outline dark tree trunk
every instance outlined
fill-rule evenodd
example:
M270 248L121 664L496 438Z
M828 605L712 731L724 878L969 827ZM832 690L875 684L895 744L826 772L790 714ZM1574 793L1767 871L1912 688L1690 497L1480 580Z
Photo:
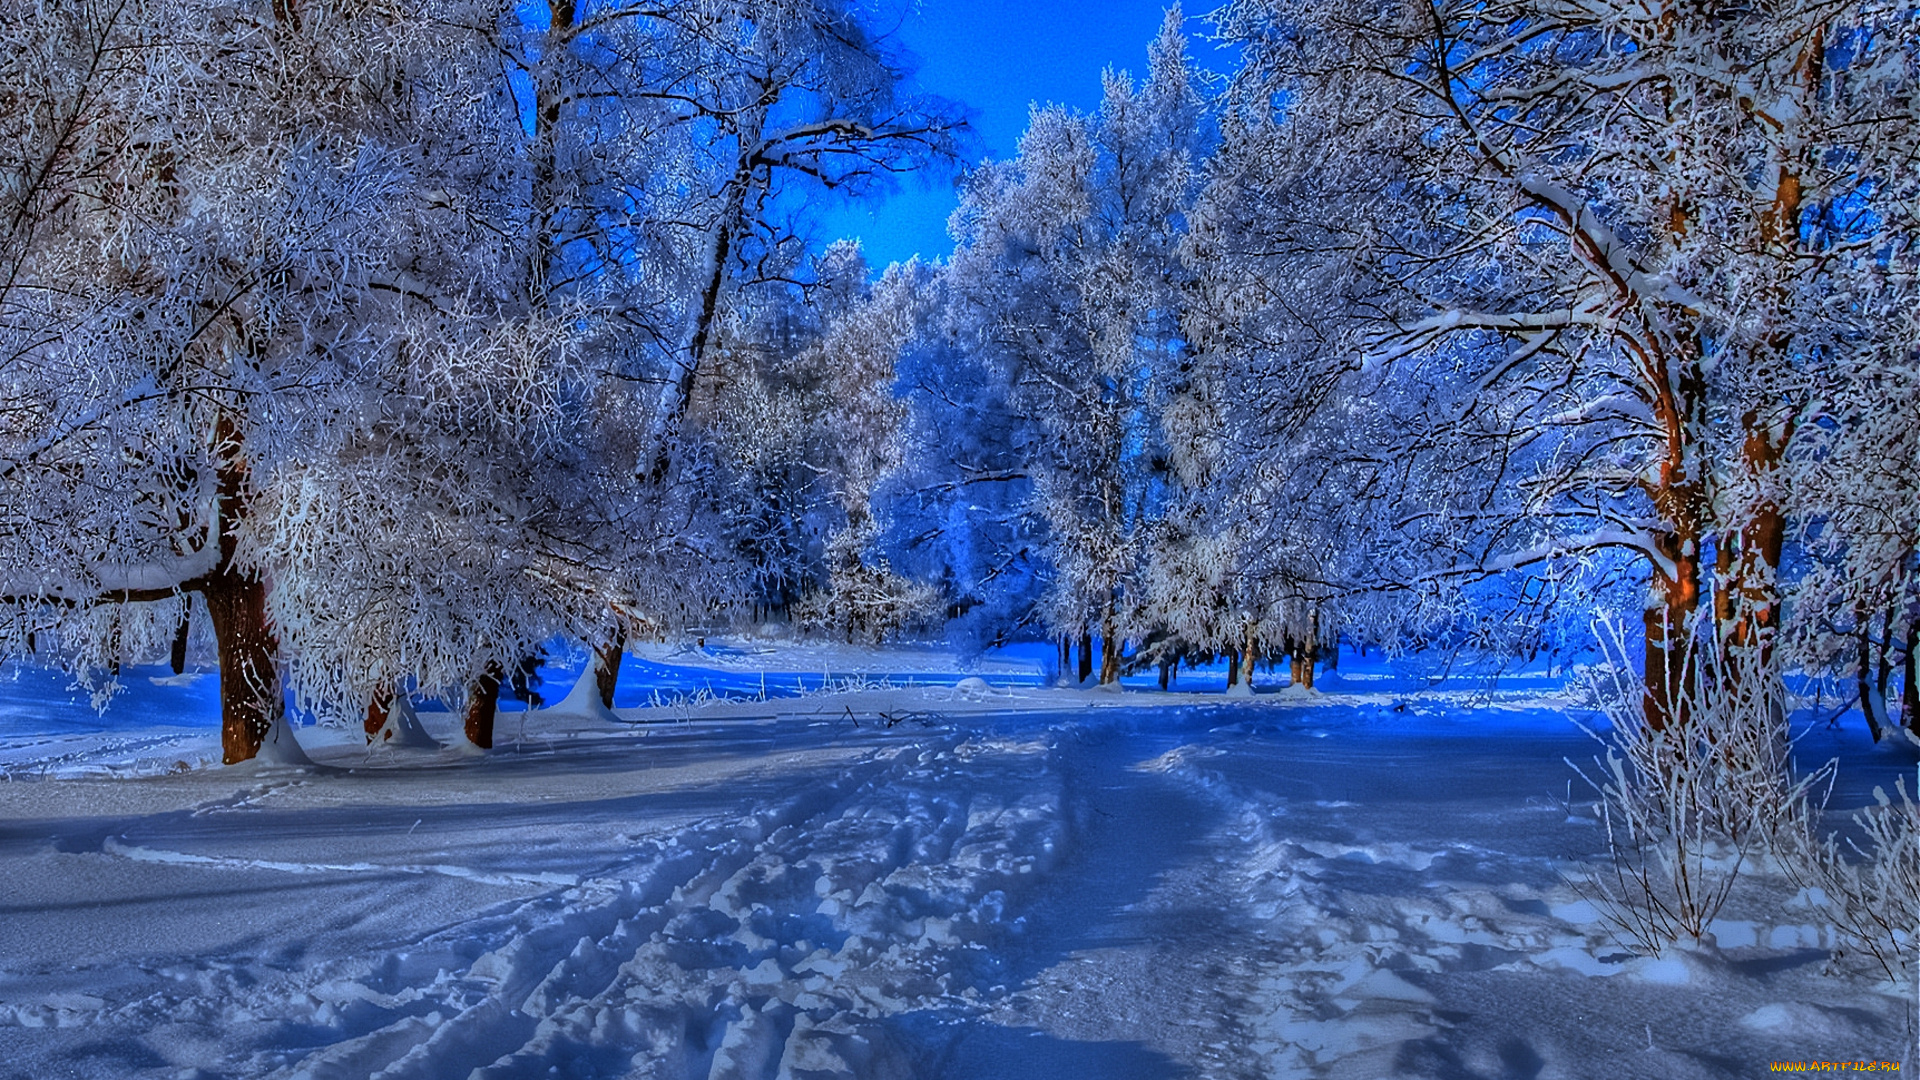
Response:
M1308 636L1299 648L1301 671L1300 685L1305 689L1310 690L1314 688L1316 669L1320 654L1319 619L1319 610L1317 606L1310 610Z
M1881 721L1888 729L1894 725L1889 706L1889 692L1891 684L1892 666L1890 654L1895 625L1895 608L1888 607L1883 625L1883 633L1876 648L1875 699Z
M1083 632L1079 638L1078 646L1077 681L1082 684L1090 677L1093 671L1093 640L1090 632Z
M367 741L371 744L386 726L394 697L394 692L391 685L378 690L370 697L363 725Z
M1121 643L1118 639L1116 627L1114 606L1110 599L1102 625L1100 685L1112 685L1119 681L1122 654Z
M492 748L499 693L504 673L498 661L489 660L483 669L470 684L465 708L464 729L466 737L474 745L486 750Z
M170 656L170 666L174 675L183 674L185 669L189 634L189 607L184 607L171 645Z
M607 639L595 646L595 674L596 684L603 707L612 708L627 637L624 625L615 624Z
M1676 569L1671 581L1657 570L1654 575L1655 589L1644 612L1644 680L1646 685L1645 716L1649 728L1657 731L1672 726L1683 726L1691 720L1689 703L1697 677L1693 625L1700 599L1700 572L1697 536L1677 531L1659 537L1660 550Z
M1883 735L1883 724L1879 706L1876 702L1872 677L1873 665L1873 647L1870 624L1863 611L1858 613L1858 641L1859 651L1857 673L1858 698L1861 710L1874 742L1879 742Z
M1914 675L1920 675L1920 659L1914 658L1914 650L1920 650L1920 619L1907 618L1907 655L1901 658L1901 723L1911 734L1920 734L1920 686L1914 685Z
M1158 683L1160 691L1168 691L1170 684L1170 674L1173 662L1163 661L1158 664Z
M664 478L671 464L673 444L687 412L720 312L720 303L726 283L726 273L738 225L744 218L747 197L761 164L759 158L743 152L727 191L725 210L715 227L707 279L701 291L694 329L684 355L677 358L656 410L648 477L657 483ZM739 142L744 148L757 139L765 118L764 105L744 116Z
M1232 688L1238 685L1240 666L1240 657L1237 650L1230 649L1226 651L1227 667L1227 687Z
M1915 619L1910 616L1903 660L1902 722L1909 732L1920 735L1920 683L1916 683L1916 675L1920 673L1920 663L1916 659L1916 650L1920 648L1920 619Z
M277 642L266 617L266 585L257 578L228 568L213 574L201 589L218 647L222 717L223 759L228 765L255 758L270 726L282 714L283 704L275 657Z

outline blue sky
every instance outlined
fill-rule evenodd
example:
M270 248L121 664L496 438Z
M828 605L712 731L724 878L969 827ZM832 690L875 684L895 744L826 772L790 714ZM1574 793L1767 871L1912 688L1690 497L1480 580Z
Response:
M1148 46L1172 0L920 0L907 10L895 38L920 61L915 83L918 89L962 102L973 110L973 157L1009 158L1026 127L1031 103L1058 103L1090 111L1100 97L1100 71L1109 65L1144 76ZM918 254L928 259L943 258L952 248L944 225L957 200L951 182L937 179L930 188L920 179L907 178L893 195L852 204L824 213L818 236L824 242L848 236L860 238L875 271ZM1193 16L1212 10L1213 2L1187 5L1190 30L1205 30ZM1212 47L1202 40L1192 46L1203 64Z

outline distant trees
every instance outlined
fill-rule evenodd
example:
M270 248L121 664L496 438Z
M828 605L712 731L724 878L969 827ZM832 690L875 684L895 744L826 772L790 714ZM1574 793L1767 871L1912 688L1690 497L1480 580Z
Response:
M973 320L971 351L1009 371L1009 404L1040 437L1014 468L1031 484L1052 584L1043 609L1056 629L1237 655L1311 654L1331 636L1465 635L1500 648L1534 649L1553 633L1552 597L1583 603L1641 574L1648 722L1681 723L1697 682L1774 671L1783 640L1802 658L1857 656L1870 713L1919 634L1898 420L1915 354L1912 340L1915 15L1891 5L1791 3L1735 11L1682 6L1237 1L1215 16L1239 60L1211 109L1157 114L1154 145L1187 140L1189 163L1162 171L1161 203L1106 184L1123 152L1102 141L1100 118L1040 110L1017 159L976 173L960 215L947 301ZM1125 207L1158 206L1158 239L1097 210L1104 190ZM1473 620L1476 602L1499 602L1519 620ZM1102 339L1102 310L1125 310L1134 322ZM1100 341L1125 343L1128 360L1103 360ZM1149 271L1112 273L1121 250Z
M1149 77L1138 86L1127 75L1108 72L1101 108L1089 117L1054 108L1039 109L1014 161L985 167L972 175L955 220L959 244L946 275L956 340L1004 373L1012 407L1031 417L1041 437L1025 443L1018 468L1032 485L1032 508L1047 524L1053 578L1043 602L1046 624L1058 635L1104 641L1099 680L1113 683L1120 673L1119 643L1136 632L1147 531L1156 511L1156 389L1178 362L1178 294L1183 271L1176 256L1182 213L1191 200L1198 154L1200 97L1184 51L1184 24L1175 8L1151 50Z
M893 268L873 283L858 244L834 243L806 269L808 284L798 291L767 293L729 318L714 360L696 386L696 404L686 423L711 447L715 483L725 492L725 538L741 561L755 618L792 621L805 629L857 640L875 639L924 622L935 600L930 590L894 574L878 544L882 522L872 496L880 477L900 464L905 411L895 396L895 369L901 350L917 329L924 308L915 292L925 275L917 265Z

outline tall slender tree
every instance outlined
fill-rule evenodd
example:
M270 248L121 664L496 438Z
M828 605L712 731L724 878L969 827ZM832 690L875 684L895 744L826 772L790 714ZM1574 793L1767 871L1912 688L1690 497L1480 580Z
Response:
M959 242L947 275L968 335L1010 372L1018 407L1038 418L1049 434L1027 467L1049 534L1048 554L1056 576L1045 604L1049 626L1067 636L1097 633L1102 641L1101 683L1117 681L1123 641L1136 636L1145 540L1154 507L1157 388L1181 347L1177 329L1180 264L1174 256L1194 187L1201 139L1197 79L1186 57L1184 19L1176 6L1150 49L1148 79L1138 84L1125 73L1106 73L1102 105L1091 117L1052 108L1037 110L1015 160L976 172L955 218Z

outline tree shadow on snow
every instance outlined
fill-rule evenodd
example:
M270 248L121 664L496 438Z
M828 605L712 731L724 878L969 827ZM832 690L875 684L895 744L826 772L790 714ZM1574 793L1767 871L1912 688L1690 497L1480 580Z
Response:
M937 1012L918 1012L896 1016L887 1022L897 1040L919 1048L925 1059L916 1062L916 1076L923 1080L1058 1080L1070 1077L1098 1077L1104 1080L1175 1080L1192 1076L1193 1072L1159 1052L1132 1041L1087 1042L1062 1039L1036 1029L1007 1027L974 1019L955 1020Z
M1396 1057L1395 1065L1396 1075L1417 1075L1431 1077L1435 1080L1538 1080L1547 1062L1531 1044L1516 1036L1504 1037L1495 1048L1498 1064L1497 1071L1474 1070L1466 1063L1451 1037L1442 1036L1407 1042Z
M1022 901L1034 924L1023 940L1003 943L1012 964L1001 978L1009 987L1022 983L1076 951L1088 949L1137 946L1181 938L1203 930L1194 924L1221 917L1221 912L1193 904L1194 897L1166 897L1150 910L1144 903L1172 869L1207 856L1209 835L1226 821L1222 810L1186 785L1159 772L1138 768L1142 742L1137 739L1112 739L1071 758L1064 777L1068 805L1081 808L1064 861L1036 894Z

